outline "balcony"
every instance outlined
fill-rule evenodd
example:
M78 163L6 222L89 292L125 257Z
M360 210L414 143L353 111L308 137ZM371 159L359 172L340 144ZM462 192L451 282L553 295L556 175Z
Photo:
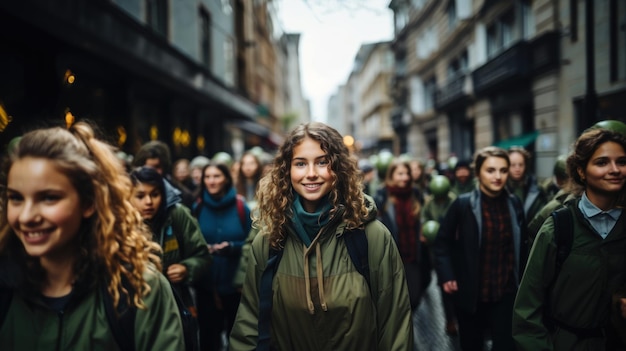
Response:
M531 67L531 52L529 42L525 41L520 41L485 64L472 72L475 93L479 95L488 93L505 85L528 78Z
M531 44L532 48L532 66L533 74L539 74L558 67L560 62L560 42L559 44L560 37L558 32L553 31L545 33L533 40Z
M435 108L439 110L443 110L451 108L465 101L471 91L471 76L468 74L461 74L448 81L444 86L438 89L435 94Z

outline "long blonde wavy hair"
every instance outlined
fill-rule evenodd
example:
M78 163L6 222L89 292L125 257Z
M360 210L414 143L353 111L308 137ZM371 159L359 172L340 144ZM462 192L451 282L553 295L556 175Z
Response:
M160 271L159 246L150 240L150 230L144 225L140 215L130 202L131 183L121 163L116 157L112 146L96 138L93 127L85 122L78 122L68 130L60 127L34 130L24 135L16 147L6 156L0 175L0 210L0 254L21 253L11 255L26 272L25 284L34 289L41 289L41 276L45 274L38 260L28 256L23 246L8 223L7 216L7 177L13 162L27 157L44 158L53 161L57 169L66 175L76 189L83 207L92 206L95 210L92 216L83 220L77 240L80 248L74 267L75 280L83 280L94 284L106 284L116 307L122 297L136 308L145 308L142 297L151 291L143 276L146 271ZM122 285L123 276L134 290L132 301L129 293Z
M299 125L288 135L276 154L270 171L263 177L257 194L258 198L259 214L254 223L262 232L269 234L270 246L279 249L287 236L287 227L290 223L290 219L294 214L292 206L295 197L290 174L294 148L300 144L306 137L321 143L321 149L327 154L333 180L329 198L331 205L331 216L336 214L339 208L343 207L342 217L349 229L360 227L368 213L362 190L362 183L358 168L356 159L350 156L349 151L343 142L342 136L333 128L318 121Z

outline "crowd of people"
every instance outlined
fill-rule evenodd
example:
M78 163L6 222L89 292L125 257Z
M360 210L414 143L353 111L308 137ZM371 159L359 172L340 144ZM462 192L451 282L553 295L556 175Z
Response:
M150 140L129 156L103 141L94 125L84 122L30 131L12 141L3 156L0 183L0 345L7 350L55 349L124 350L415 350L413 318L429 286L436 283L445 320L444 333L457 341L460 350L626 350L626 226L622 213L626 200L626 123L605 120L583 131L568 154L557 157L552 178L540 180L533 174L533 155L521 145L505 149L493 146L478 149L471 160L451 159L443 169L406 155L359 159L345 146L341 135L328 125L314 121L294 128L272 158L258 148L247 149L238 160L223 151L213 156L173 160L167 143Z

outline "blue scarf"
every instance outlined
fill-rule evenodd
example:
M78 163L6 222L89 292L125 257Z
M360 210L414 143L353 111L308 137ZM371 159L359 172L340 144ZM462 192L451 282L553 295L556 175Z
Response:
M330 214L331 205L326 195L318 205L316 212L310 213L305 211L303 207L298 194L295 194L295 198L292 207L295 216L291 220L294 228L297 234L304 244L308 247L323 226L324 227L329 221L330 219L329 212Z

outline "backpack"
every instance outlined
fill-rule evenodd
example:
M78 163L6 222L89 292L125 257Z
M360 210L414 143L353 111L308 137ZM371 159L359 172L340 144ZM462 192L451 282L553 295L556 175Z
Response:
M272 298L272 283L273 277L276 272L284 250L276 250L270 246L269 256L266 267L262 274L260 285L258 329L259 334L256 351L269 351L271 313L273 301ZM346 230L343 235L348 253L352 262L357 270L365 279L371 292L370 275L368 253L368 243L364 229L358 229Z
M108 293L106 285L103 284L101 289L104 302L106 317L116 342L122 351L131 351L135 350L134 328L136 316L137 308L128 306L125 299L120 299L117 309L115 309L112 296ZM185 305L182 297L170 283L170 285L175 300L179 311L183 328L185 347L185 351L195 351L199 349L198 340L198 328L196 319ZM134 293L133 287L123 277L122 282L123 287L129 292L130 298L132 300Z
M550 291L552 290L561 270L563 264L571 250L573 242L573 218L570 210L566 207L561 207L551 213L554 223L554 241L557 247L554 276L546 289L546 301L544 311L544 321L550 330L555 328L555 321L553 320L549 296Z

